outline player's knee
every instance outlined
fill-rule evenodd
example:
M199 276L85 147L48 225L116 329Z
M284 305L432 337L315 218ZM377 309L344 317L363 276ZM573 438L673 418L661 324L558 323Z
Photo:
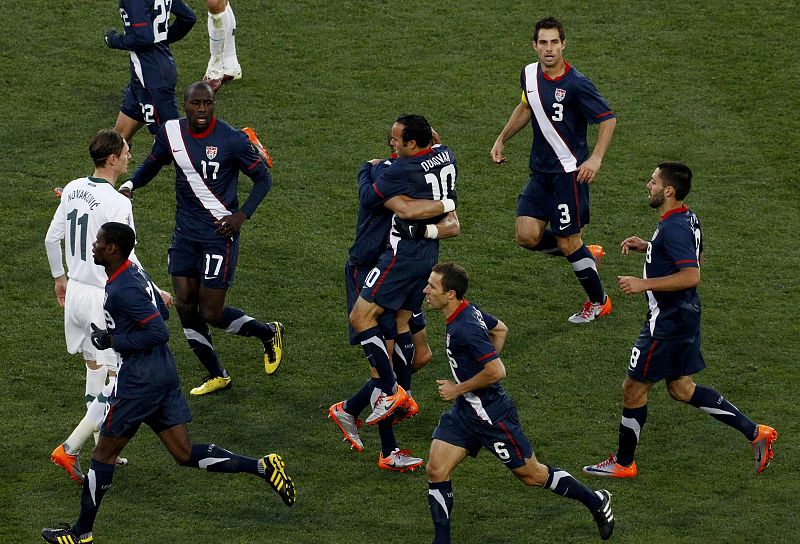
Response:
M103 364L93 360L88 360L88 358L85 362L85 363L88 369L93 370L99 370L104 366Z
M448 472L445 467L444 467L435 460L430 459L426 465L426 473L429 481L434 482L442 482L447 480L450 476Z
M681 402L688 403L691 399L694 391L695 385L693 382L686 383L678 381L680 382L671 382L667 384L667 389L670 396L675 400Z
M200 315L202 319L206 322L210 324L215 325L221 321L223 314L223 308L212 307L206 306L201 305L199 309Z
M541 233L537 233L533 231L526 229L517 229L515 236L516 243L520 246L529 249L535 248L539 243L541 239Z
M638 407L645 403L647 398L647 389L642 387L636 381L627 378L623 383L622 387L623 399L623 403L625 407Z

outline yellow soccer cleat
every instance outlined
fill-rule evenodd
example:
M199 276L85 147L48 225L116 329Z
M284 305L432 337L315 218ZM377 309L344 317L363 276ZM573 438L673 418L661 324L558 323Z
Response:
M295 502L296 496L296 492L293 481L285 472L285 463L280 455L272 453L259 460L259 472L262 476L279 495L283 501L288 506L292 506Z
M82 539L69 524L63 524L56 528L46 528L42 530L41 535L46 542L53 544L93 544L93 536L90 534Z
M203 384L190 390L190 394L195 395L203 395L215 392L215 391L227 389L231 387L231 378L218 376L214 377L208 375L204 380Z
M274 336L269 340L264 343L264 354L263 356L265 371L268 375L275 373L282 360L283 344L282 339L284 331L284 326L278 322L273 322L269 324L274 330Z

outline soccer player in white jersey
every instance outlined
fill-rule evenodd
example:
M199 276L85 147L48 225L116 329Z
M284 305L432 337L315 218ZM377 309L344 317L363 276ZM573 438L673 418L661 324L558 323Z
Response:
M210 48L210 57L204 81L210 85L216 94L222 84L242 78L242 71L237 57L235 40L236 20L229 0L207 0L208 18L207 24Z
M102 225L110 221L125 223L133 228L132 202L115 189L116 180L127 172L130 157L129 146L120 133L115 130L102 130L95 134L89 145L89 151L95 166L94 174L73 180L62 189L61 201L50 224L45 240L48 259L55 285L56 302L65 310L65 335L68 352L72 354L83 353L86 365L86 379L85 396L87 414L65 443L58 446L51 454L52 461L66 469L71 478L81 483L83 479L78 456L80 448L97 429L105 410L105 399L111 394L118 365L117 355L111 350L97 350L91 343L92 324L103 327L105 322L103 307L105 283L108 279L103 268L92 261L91 245ZM65 274L61 242L64 241L68 274ZM162 291L162 298L169 306L172 302L171 294Z

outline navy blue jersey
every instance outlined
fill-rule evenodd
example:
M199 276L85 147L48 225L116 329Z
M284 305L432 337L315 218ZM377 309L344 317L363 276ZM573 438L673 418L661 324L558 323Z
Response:
M145 272L132 262L127 261L109 277L106 285L104 306L107 329L113 335L114 349L122 358L118 374L115 397L120 398L135 398L144 394L147 390L172 388L179 382L175 362L167 343L169 335L165 320L169 315L157 289Z
M197 240L217 239L215 221L227 216L240 209L250 218L271 187L272 181L269 171L243 132L214 117L206 130L200 134L191 132L185 118L167 121L159 130L150 154L132 176L134 190L146 184L166 165L174 161L176 176L176 231L185 237ZM239 208L237 189L239 172L244 173L253 180L254 185L245 203Z
M500 357L491 341L488 331L496 327L498 323L497 319L465 300L447 320L446 337L446 348L452 373L457 383L463 383L482 371L485 365ZM483 389L472 391L458 397L456 402L463 414L468 417L489 423L493 423L507 416L513 409L513 402L498 382Z
M391 164L372 185L360 184L360 201L365 207L370 208L381 205L385 200L403 194L416 199L439 200L448 199L457 200L456 188L457 168L455 155L446 145L435 145L411 157L402 157ZM399 258L438 260L439 239L404 240L390 233L389 243L394 254ZM444 214L425 220L429 224L435 224L443 218Z
M663 215L653 236L647 247L643 277L652 278L669 276L684 268L691 267L700 268L699 258L703 250L702 238L699 220L695 214L684 205ZM649 307L647 319L650 332L654 338L670 338L698 335L700 330L701 304L696 287L677 291L645 291Z
M151 89L165 87L174 88L177 81L177 72L175 62L168 45L183 38L191 29L197 20L194 12L181 0L120 0L119 7L124 26L124 35L111 36L108 41L109 47L130 51L130 61L131 81L138 81L144 89ZM176 17L171 25L169 20L172 14Z
M393 213L382 205L368 207L359 199L359 209L354 242L349 251L349 262L354 265L365 267L372 267L387 248ZM391 164L398 158L394 155L375 166L368 162L362 165L358 174L359 187L365 186L370 187ZM368 194L369 190L362 193Z
M532 111L531 122L534 132L529 166L532 171L555 173L575 171L589 156L587 141L587 125L601 122L615 117L606 101L598 92L592 81L567 63L564 74L554 80L544 74L538 62L527 66L521 71L520 81L524 97Z

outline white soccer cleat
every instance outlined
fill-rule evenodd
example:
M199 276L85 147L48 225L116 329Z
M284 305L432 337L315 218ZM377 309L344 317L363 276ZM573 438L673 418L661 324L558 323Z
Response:
M401 472L412 471L419 467L423 464L423 459L411 456L410 450L402 450L397 448L389 455L384 457L379 453L378 467L382 469Z
M609 315L612 309L612 304L610 296L606 295L606 299L602 304L598 303L593 303L588 300L585 302L580 311L572 315L568 320L569 322L578 324L591 322L598 317Z
M343 410L344 402L343 401L330 406L328 412L328 417L332 419L344 435L343 439L351 444L351 448L359 452L363 452L363 444L358 431L360 424L360 420Z
M373 406L373 412L367 417L366 422L369 425L373 425L384 419L393 413L398 408L404 404L408 398L407 392L398 384L397 389L395 393L391 395L386 395L383 391L378 397Z

